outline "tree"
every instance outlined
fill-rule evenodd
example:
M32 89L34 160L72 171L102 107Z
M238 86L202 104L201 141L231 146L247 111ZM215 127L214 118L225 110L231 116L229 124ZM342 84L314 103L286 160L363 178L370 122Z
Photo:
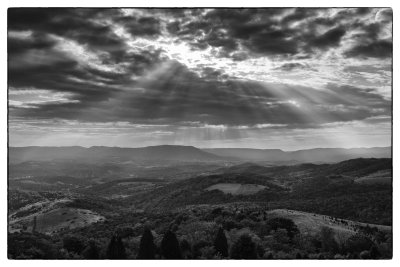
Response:
M155 257L155 253L156 247L154 243L154 239L150 229L146 228L144 231L140 241L139 252L137 258L140 259L154 259Z
M85 259L99 259L99 249L96 244L94 240L90 240L88 245L82 253Z
M226 257L228 256L228 245L227 241L223 228L219 228L218 232L214 241L214 247L216 251L217 254L218 252L221 256Z
M69 251L78 254L80 254L85 247L85 245L82 237L80 236L72 235L68 235L63 238L63 248L64 248Z
M123 243L122 239L119 235L117 238L117 249L118 253L117 258L120 259L124 259L126 258L126 254L125 247Z
M257 257L256 245L252 240L250 236L246 234L240 236L238 240L232 245L231 252L231 258L234 259L256 259Z
M369 252L372 259L377 259L381 256L379 251L377 247L378 246L373 245L375 246L372 246Z
M346 251L353 253L358 254L365 250L369 251L374 245L373 241L363 234L357 233L356 234L352 236L346 241L345 246Z
M320 235L321 241L321 245L322 251L327 252L337 253L339 249L339 246L334 237L334 233L332 229L328 227L324 226L322 227L321 228Z
M37 218L38 217L34 216L33 221L32 233L35 233L36 232L37 224Z
M363 250L360 254L360 258L363 259L370 259L371 257L369 251L364 250L364 252Z
M198 240L194 242L192 248L192 255L194 259L200 258L202 255L202 249L208 246L211 246L212 244L204 240Z
M54 244L49 236L35 232L34 234L26 232L21 233L9 233L8 236L7 246L9 259L23 258L40 259L55 259L59 257L59 250Z
M189 242L185 239L182 239L180 243L180 247L183 260L184 259L191 259L192 257L191 246Z
M275 218L268 220L267 225L269 226L270 230L275 230L275 231L280 228L282 229L286 229L288 236L291 239L293 239L294 235L298 233L299 233L299 231L296 224L290 219L285 218L281 218L277 217L279 218Z
M113 236L110 241L109 245L108 245L106 254L108 259L124 259L126 258L126 254L124 245L122 241L121 237L119 237Z
M172 231L168 230L164 235L162 240L161 243L161 247L162 255L167 259L181 259L181 253L178 240L176 236Z

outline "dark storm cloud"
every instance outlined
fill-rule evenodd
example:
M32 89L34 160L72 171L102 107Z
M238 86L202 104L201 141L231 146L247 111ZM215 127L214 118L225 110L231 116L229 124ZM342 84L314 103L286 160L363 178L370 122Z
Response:
M234 10L220 9L204 12L197 16L179 14L179 18L167 25L168 31L183 40L191 40L192 48L202 50L208 47L217 47L222 49L221 56L234 58L239 49L240 45L246 49L250 56L264 55L271 56L284 56L288 57L307 54L311 55L317 51L324 51L330 48L338 47L343 37L355 30L363 32L354 47L361 46L367 38L369 45L378 41L378 36L382 29L382 23L390 23L390 11L381 11L381 21L376 23L363 23L362 18L375 11L369 8L351 8L342 10L331 16L321 15L325 9L296 8L298 9L240 9ZM322 26L328 28L322 32L316 28ZM358 56L354 53L347 53L346 56ZM350 18L356 22L349 23ZM372 45L376 49L380 49L376 46ZM378 52L374 54L382 54Z
M292 13L286 16L282 19L281 23L287 24L288 23L301 21L308 18L312 17L316 15L317 9L301 8L296 8Z
M391 38L381 39L379 35L383 32L385 28L390 31L392 26L388 26L392 23L392 9L385 9L380 11L375 14L375 22L366 23L362 23L358 21L352 24L351 27L357 31L357 33L352 35L352 40L356 41L356 44L350 49L344 52L345 57L372 58L387 58L392 56L392 48L393 46ZM362 14L364 14L368 11L363 11ZM358 14L361 12L359 10Z
M75 40L79 43L89 45L94 49L99 49L110 52L126 49L124 42L119 39L114 33L109 26L105 26L97 23L91 20L100 14L101 10L91 9L68 9L46 8L30 9L32 8L15 8L8 11L9 30L31 30L38 34L53 34Z
M296 40L292 40L288 39L290 36L290 31L275 30L252 36L247 46L252 52L268 55L293 55L298 53L298 44Z
M384 39L379 39L379 34L382 30L383 25L380 23L371 23L366 25L358 23L354 25L356 29L360 30L362 32L355 34L351 37L358 43L348 50L343 54L347 57L357 57L366 58L370 57L375 58L386 58L391 57L393 48L392 40Z
M12 116L34 119L68 119L89 122L104 122L127 121L133 123L156 124L175 124L196 123L238 126L253 126L259 124L284 124L288 127L313 127L322 122L339 122L364 119L374 116L390 114L390 102L371 89L362 89L354 87L343 87L332 84L325 91L302 86L271 84L241 80L227 75L224 70L211 68L205 64L197 63L195 72L179 62L167 60L161 48L147 48L137 52L129 51L126 43L114 33L112 27L99 23L97 19L112 18L113 22L123 27L134 39L138 37L154 40L162 34L162 19L157 16L135 15L127 16L117 10L53 9L9 9L9 31L30 31L31 35L20 38L9 36L8 41L9 65L9 85L17 90L33 88L69 93L70 102L31 103L28 107L12 106L9 111ZM176 39L191 44L192 49L220 48L216 56L230 57L236 61L262 56L309 56L316 51L324 51L338 46L345 35L352 29L361 29L361 33L356 39L356 44L345 55L351 57L385 57L391 42L379 40L379 33L383 30L379 24L358 24L344 27L341 19L325 19L317 16L318 10L293 9L288 14L287 9L219 9L205 12L199 8L188 12L180 10L155 10L160 16L165 13L174 18L165 27ZM59 47L67 39L76 42L86 49L81 55L70 56L75 51L60 51ZM306 63L285 63L276 68L285 71L311 69ZM91 52L95 53L95 58L82 63L79 57ZM316 21L328 28L320 34L312 24ZM352 10L353 16L363 16L371 10ZM52 35L65 38L58 42ZM98 56L95 52L101 52L102 56Z
M34 49L43 50L52 48L55 44L56 42L47 37L46 35L40 33L38 34L34 34L28 39L8 38L8 44L7 42L8 50L8 54L12 55L25 52L30 49Z
M316 36L311 42L312 46L316 47L321 48L336 46L338 45L341 39L345 34L346 32L344 28L342 27L336 27L338 28L334 28L319 36Z
M303 64L295 62L293 63L286 63L279 66L280 67L274 68L277 70L287 71L291 71L300 69L301 70L309 70L318 71L312 68L307 64Z
M139 53L128 52L124 41L117 37L110 27L98 23L95 19L111 15L115 16L120 14L119 10L77 9L9 9L8 17L9 21L8 55L9 63L9 85L15 88L23 88L28 87L73 93L80 102L94 102L106 99L121 87L129 85L132 81L132 75L140 76L146 71L163 60L159 49L149 49ZM96 66L81 66L79 56L74 57L68 54L75 51L60 51L54 46L61 45L65 42L51 37L51 34L77 42L87 48L91 52L107 53L107 55L100 58L97 64L110 66L110 70ZM32 33L23 38L17 38L11 34L15 32L22 31ZM124 64L123 71L115 72L111 70L118 63ZM139 19L142 25L152 23L150 18ZM88 64L96 63L89 60Z
M331 85L326 92L306 87L269 84L245 81L221 81L216 79L210 74L204 79L177 62L168 62L165 71L156 75L150 80L137 84L133 84L131 90L110 93L102 97L86 95L78 98L79 103L68 103L39 105L35 108L20 108L12 112L19 116L40 119L56 118L95 122L126 121L134 123L167 124L179 125L188 122L194 122L217 125L221 124L228 125L286 124L290 127L315 127L315 121L314 114L324 118L324 122L338 122L365 119L372 116L388 114L388 107L390 103L373 90L366 90L353 87L342 87ZM134 89L140 86L140 91Z
M385 23L389 23L392 22L393 16L393 10L390 8L386 8L388 9L385 9L379 12L380 18L381 16L381 21Z
M208 46L221 48L227 52L231 52L237 48L240 41L247 47L257 53L263 53L292 54L296 52L295 42L285 40L289 36L290 32L277 30L274 30L271 18L284 12L284 9L238 9L234 10L222 9L218 9L210 11L204 15L199 17L192 21L188 18L182 22L177 20L168 24L167 29L173 34L180 36L181 38L194 40L193 46L197 48L204 49ZM253 21L255 17L262 19L257 22ZM221 53L223 56L228 54ZM264 41L268 38L268 42Z
M345 55L348 57L362 57L366 58L370 57L375 58L388 58L392 56L393 44L389 41L380 40L378 41L363 45L364 44L358 45L356 46L347 51L346 51Z
M146 17L148 16L138 18L133 16L126 16L122 17L119 17L115 18L115 21L122 24L133 37L142 36L155 36L160 34L161 33L161 29L160 22L157 18L151 17Z
M160 51L146 51L139 54L132 53L124 55L124 60L127 64L125 72L121 73L116 73L99 70L91 68L85 68L79 67L79 63L56 52L49 50L43 50L48 58L53 58L49 64L43 62L39 65L28 62L26 58L22 55L9 56L10 60L8 76L9 80L9 85L17 88L32 87L40 89L47 89L65 92L69 92L77 95L77 100L87 99L89 101L95 101L104 100L119 90L118 88L123 88L129 86L134 82L131 77L133 74L140 76L147 70L162 61L160 55Z

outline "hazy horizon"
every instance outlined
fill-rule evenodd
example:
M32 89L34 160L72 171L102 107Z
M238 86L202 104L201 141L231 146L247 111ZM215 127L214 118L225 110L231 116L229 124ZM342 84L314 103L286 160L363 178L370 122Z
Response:
M28 9L21 8L8 10L8 78L9 142L11 146L98 146L143 147L163 144L188 145L199 147L276 148L289 151L321 147L383 147L391 145L392 111L392 12L390 8L331 8L195 9Z
M145 146L138 146L134 147L124 146L106 146L102 145L88 146L9 146L9 148L14 148L35 147L55 147L59 148L68 147L77 147L88 148L97 147L118 148L143 148L148 147L169 146L178 146L193 147L197 148L201 150L208 149L245 149L266 150L280 150L286 152L290 152L302 150L324 149L363 149L384 148L391 148L392 146L384 146L362 147L313 147L295 150L286 150L279 148L263 148L241 147L199 147L187 145L165 144L159 144L161 145Z

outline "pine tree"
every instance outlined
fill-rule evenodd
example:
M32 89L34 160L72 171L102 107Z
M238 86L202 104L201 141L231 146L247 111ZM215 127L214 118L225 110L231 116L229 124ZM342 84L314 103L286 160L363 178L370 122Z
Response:
M180 243L180 248L183 260L184 259L191 259L192 257L192 251L190 243L185 239L182 239Z
M112 236L112 237L108 245L106 255L108 259L113 259L117 258L114 256L117 254L116 251L116 240L115 236Z
M33 221L32 233L35 233L36 232L37 222L37 218L38 217L34 216Z
M215 251L221 255L221 256L226 257L228 256L228 245L227 241L223 228L219 228L218 232L214 241L214 245Z
M106 252L108 260L109 259L125 259L126 257L125 247L124 246L121 237L119 237L113 236L111 239Z
M95 243L94 240L90 240L88 245L82 253L85 259L99 259L99 249Z
M117 246L117 252L118 250L117 258L120 259L126 259L126 254L125 247L124 245L121 237L118 237L117 240L116 244Z
M77 254L80 254L83 250L85 247L84 237L77 235L67 235L65 236L64 236L62 241L63 243L63 248L71 252L73 252Z
M151 232L148 228L146 228L141 238L140 243L139 252L137 258L140 259L154 259L155 257L155 250L156 248L153 240L153 236Z
M168 230L164 235L161 243L161 247L162 255L167 259L181 259L181 253L178 240L176 236L172 231Z

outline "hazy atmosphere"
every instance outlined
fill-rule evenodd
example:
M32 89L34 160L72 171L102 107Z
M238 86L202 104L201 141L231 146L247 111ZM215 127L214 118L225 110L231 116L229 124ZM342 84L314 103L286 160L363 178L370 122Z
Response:
M7 259L222 259L393 259L392 66L392 8L252 8L183 9L9 8L8 13L8 196Z
M190 145L203 148L225 147L274 148L293 150L318 147L382 147L391 145L392 9L373 8L329 9L281 8L277 9L94 9L10 9L8 15L9 141L11 146L107 146L136 147L165 144Z

